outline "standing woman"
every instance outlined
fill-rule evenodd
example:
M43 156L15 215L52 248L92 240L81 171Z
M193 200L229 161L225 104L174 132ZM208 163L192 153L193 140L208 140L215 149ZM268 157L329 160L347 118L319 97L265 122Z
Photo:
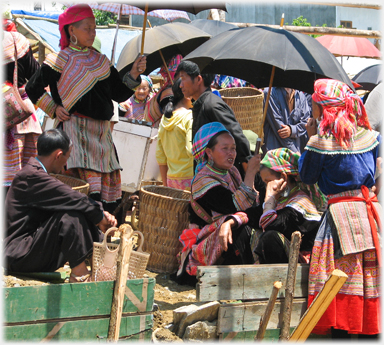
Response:
M380 288L381 249L378 237L381 209L376 196L372 189L375 184L376 161L378 156L381 137L379 133L372 130L362 101L346 84L336 80L320 79L315 82L313 96L313 118L307 123L307 130L310 137L304 152L299 160L299 173L303 182L309 184L317 182L321 190L328 198L328 207L316 236L310 264L308 306L312 302L323 286L330 273L335 269L340 269L349 277L312 332L322 334L331 332L333 338L348 338L352 334L358 334L359 338L377 338L381 331ZM320 121L318 135L315 119Z
M22 122L9 129L5 130L4 158L3 183L7 191L16 173L28 162L30 158L37 156L37 138L42 132L40 124L35 114L33 114ZM15 27L7 22L5 23L9 24L4 26L3 39L3 48L4 80L3 89L13 85L13 78L15 63L15 45L17 52L16 58L17 62L17 82L21 97L31 110L34 111L34 107L24 89L27 81L39 68L39 64L34 57L28 39L24 36L16 31Z
M139 57L135 62L131 71L124 76L122 81L119 76L118 72L106 56L91 48L96 35L96 23L92 10L87 4L78 4L68 8L59 17L60 42L61 52L49 54L39 70L30 80L27 85L27 92L33 102L52 118L56 119L55 126L60 127L69 135L73 143L73 151L67 162L67 174L87 181L90 186L90 197L103 203L104 210L112 213L121 199L121 169L113 143L110 125L110 120L113 114L113 100L119 103L129 98L133 93L132 89L140 84L140 72L146 69L146 57ZM45 89L49 85L52 96L47 93Z
M156 157L160 170L163 183L164 186L185 190L190 190L193 176L192 134L192 103L189 98L185 98L180 88L181 79L177 79L172 87L173 96L171 96L168 104L166 105L164 115L161 120L158 133L158 140L157 144Z

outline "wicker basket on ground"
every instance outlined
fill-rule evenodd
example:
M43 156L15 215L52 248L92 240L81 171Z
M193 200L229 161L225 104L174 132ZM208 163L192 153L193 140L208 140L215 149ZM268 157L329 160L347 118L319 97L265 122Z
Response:
M251 130L256 133L259 134L263 123L262 119L263 115L263 102L264 96L263 92L255 88L247 87L241 87L229 88L218 90L222 98L234 112L236 118L243 130Z
M50 175L56 178L62 182L70 186L72 189L87 195L89 194L89 185L86 181L73 177L65 175L57 174L52 174Z
M176 256L182 248L179 238L182 231L188 227L189 222L188 207L190 196L190 192L168 187L151 185L141 187L139 198L140 198L140 212L138 226L138 230L141 231L146 239L143 250L151 254L147 266L148 270L159 273L173 273L177 271L178 267Z

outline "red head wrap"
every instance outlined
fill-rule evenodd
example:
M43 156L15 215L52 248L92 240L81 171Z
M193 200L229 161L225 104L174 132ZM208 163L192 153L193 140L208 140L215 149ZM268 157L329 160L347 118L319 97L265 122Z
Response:
M64 29L65 26L82 20L88 18L94 18L94 15L89 5L85 4L78 4L68 8L60 15L58 20L59 26L60 36L61 34L60 43L60 48L63 49L67 47L69 43L67 36Z
M5 31L12 32L17 32L16 26L15 25L11 20L7 19L3 19L3 28Z

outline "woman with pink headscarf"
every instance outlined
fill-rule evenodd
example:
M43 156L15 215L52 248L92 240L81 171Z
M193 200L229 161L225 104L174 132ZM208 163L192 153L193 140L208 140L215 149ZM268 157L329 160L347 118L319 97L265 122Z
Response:
M90 186L90 197L103 203L104 210L112 213L121 199L121 169L114 146L110 126L110 120L113 114L113 100L119 103L131 97L133 93L132 89L141 84L140 73L146 69L146 57L140 57L136 60L130 72L120 79L118 72L105 55L101 54L92 47L96 34L96 23L92 10L87 4L78 4L68 8L59 16L60 44L61 51L57 53L52 53L48 55L40 68L29 81L26 88L27 92L33 103L55 120L55 126L63 129L69 136L73 143L73 151L67 163L67 174L87 181ZM45 90L49 87L51 95Z
M380 217L381 209L374 191L376 165L381 139L380 134L372 130L363 104L359 96L343 82L330 79L319 79L314 83L313 104L313 118L307 123L307 130L310 137L304 152L299 159L299 173L302 181L307 184L313 184L317 182L321 190L328 197L328 207L316 236L310 264L308 295L309 306L320 291L331 272L335 269L343 271L348 278L315 327L313 333L322 334L331 333L333 338L348 338L352 334L357 334L359 338L377 338L381 331L380 286L381 248L379 241ZM320 121L317 129L315 121Z

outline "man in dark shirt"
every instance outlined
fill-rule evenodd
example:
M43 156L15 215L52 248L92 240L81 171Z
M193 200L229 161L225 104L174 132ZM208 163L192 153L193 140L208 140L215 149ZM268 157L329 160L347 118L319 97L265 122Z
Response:
M185 97L194 99L193 108L193 116L192 137L193 139L196 133L204 124L217 121L223 124L231 133L235 140L237 154L235 164L243 178L248 161L251 156L248 139L244 136L241 127L235 117L233 110L218 96L211 91L210 85L213 79L211 75L201 74L198 65L190 61L182 61L179 65L175 75L181 78L181 82L180 87Z
M50 175L60 173L65 165L71 153L72 144L67 134L59 129L52 129L40 134L37 143L38 156L31 159L16 175L7 194L5 205L6 233L4 240L5 268L12 272L29 272L54 271L68 262L71 268L70 282L90 281L90 274L84 260L91 255L93 248L93 243L102 241L104 232L109 228L118 225L115 217L104 210L100 204Z

